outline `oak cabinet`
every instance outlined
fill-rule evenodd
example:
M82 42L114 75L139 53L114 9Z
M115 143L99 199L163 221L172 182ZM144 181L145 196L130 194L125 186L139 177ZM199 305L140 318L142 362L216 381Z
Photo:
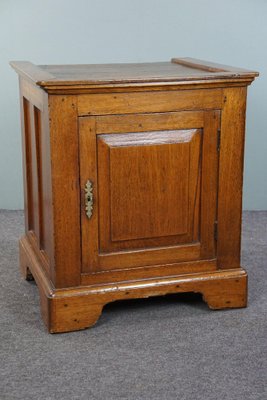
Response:
M164 63L58 66L36 66L28 62L11 62L20 78L25 200L25 234L20 241L20 263L24 277L36 279L40 293L42 314L50 332L61 332L85 328L94 324L106 303L119 299L145 297L170 293L192 291L200 293L211 308L245 307L247 298L246 287L247 275L240 265L240 242L244 130L247 87L258 73L187 58Z

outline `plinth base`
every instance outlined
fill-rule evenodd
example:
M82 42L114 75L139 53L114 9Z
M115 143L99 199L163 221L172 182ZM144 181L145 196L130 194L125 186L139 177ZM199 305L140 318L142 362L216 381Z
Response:
M218 270L213 272L186 274L161 278L157 278L127 282L75 287L76 288L55 289L42 267L28 239L25 235L20 241L20 264L23 277L28 280L34 278L39 290L42 316L50 333L58 333L84 329L93 326L100 316L105 304L118 300L140 298L185 292L194 292L201 293L205 301L211 309L242 308L247 306L247 272L241 268L226 270Z

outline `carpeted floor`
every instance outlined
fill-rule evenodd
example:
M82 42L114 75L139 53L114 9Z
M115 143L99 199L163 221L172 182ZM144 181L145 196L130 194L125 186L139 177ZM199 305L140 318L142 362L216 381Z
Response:
M106 306L100 319L95 327L79 332L54 335L48 334L40 318L38 292L36 285L22 280L18 270L18 239L23 231L23 213L19 211L0 211L0 270L1 274L0 331L1 362L0 399L39 400L114 400L122 399L133 400L267 400L267 212L244 212L242 252L243 265L249 273L249 307L245 309L222 311L210 311L198 295L183 294L143 300L119 302Z

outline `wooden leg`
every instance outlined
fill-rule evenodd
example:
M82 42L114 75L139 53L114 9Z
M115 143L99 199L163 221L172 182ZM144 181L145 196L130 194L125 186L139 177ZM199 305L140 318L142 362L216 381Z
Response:
M222 279L217 281L210 281L208 285L202 289L203 300L208 304L209 308L216 310L230 308L241 308L247 306L247 274L245 273L239 277L235 277L226 279Z
M25 250L24 252L21 245L20 247L19 255L20 271L22 276L25 280L30 281L34 280L34 278L30 270L29 265L30 264L27 256L25 252Z
M35 279L39 290L40 300L40 305L42 317L50 333L74 331L84 329L94 325L100 316L105 302L101 301L98 297L78 287L74 289L64 289L56 290L44 271L27 237L25 236L20 239L20 266L22 274L25 279Z
M77 296L79 297L62 298L58 298L53 301L50 309L51 317L50 323L48 327L50 333L56 333L74 331L88 328L94 325L97 321L101 315L104 304L91 303L89 296Z

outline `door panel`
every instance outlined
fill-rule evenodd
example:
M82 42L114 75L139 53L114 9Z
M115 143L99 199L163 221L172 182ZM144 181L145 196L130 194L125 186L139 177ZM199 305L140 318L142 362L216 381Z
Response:
M131 239L137 239L185 234L188 232L188 212L189 192L188 188L189 148L189 142L176 144L154 145L152 143L142 144L133 143L129 146L121 146L111 147L109 152L110 162L110 192L111 202L110 206L111 226L111 241L123 241ZM179 185L173 185L175 178L179 181ZM178 138L180 132L176 131ZM156 134L161 136L161 131ZM176 208L176 204L181 205Z
M181 243L189 243L193 242L194 207L198 205L196 201L196 195L198 176L200 172L199 166L201 135L201 130L163 131L145 133L132 133L121 135L98 135L99 198L106 200L100 203L99 217L100 221L100 251L105 252L127 249L153 247ZM180 184L174 184L177 180Z
M80 119L80 160L81 188L89 178L93 186L94 205L92 218L88 219L85 215L84 192L82 191L82 207L81 214L83 271L88 272L137 267L149 265L167 264L200 259L211 259L215 257L214 231L214 222L216 217L217 169L218 156L217 149L217 132L220 115L219 111L172 112L170 113L88 117Z

